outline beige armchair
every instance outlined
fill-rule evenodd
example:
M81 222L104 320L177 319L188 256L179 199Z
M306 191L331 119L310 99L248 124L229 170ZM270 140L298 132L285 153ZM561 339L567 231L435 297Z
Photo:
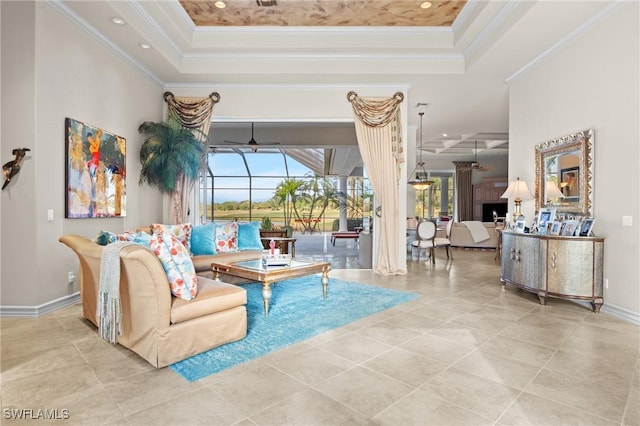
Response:
M162 367L224 344L244 338L247 332L246 291L240 287L198 276L198 294L192 301L178 299L172 296L164 269L155 254L141 245L124 246L120 252L120 296L122 307L122 334L118 339L118 343L132 350L156 367ZM80 290L84 317L94 324L98 324L96 312L100 275L100 260L103 247L82 236L76 235L65 235L58 240L74 251L80 261Z

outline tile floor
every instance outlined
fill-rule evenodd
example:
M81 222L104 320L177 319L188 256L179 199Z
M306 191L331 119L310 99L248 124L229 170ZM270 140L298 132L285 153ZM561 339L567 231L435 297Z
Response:
M407 276L380 277L367 270L344 269L331 271L334 277L420 293L420 298L191 384L167 368L156 370L126 349L99 340L94 329L81 319L78 305L35 319L1 318L1 386L2 424L142 425L464 425L640 425L640 327L604 314L595 314L579 304L554 299L542 307L535 296L512 287L502 290L493 252L454 251L455 261L447 263L439 252L436 266L412 260ZM68 413L68 420L11 420L11 409L58 410L59 417Z

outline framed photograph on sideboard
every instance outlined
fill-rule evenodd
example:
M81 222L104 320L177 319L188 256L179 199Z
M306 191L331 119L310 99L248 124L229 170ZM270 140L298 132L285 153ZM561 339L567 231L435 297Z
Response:
M550 234L555 235L559 235L561 231L562 227L562 222L558 221L553 221L550 228L549 233Z
M515 227L515 231L519 233L524 233L526 223L526 219L525 216L519 216L516 222Z
M567 220L565 221L564 222L564 227L562 231L561 235L566 236L574 236L575 232L578 227L578 221L574 220Z
M591 234L592 230L595 220L594 218L586 218L584 219L583 219L580 225L579 236L588 236Z
M555 219L556 213L556 209L552 207L544 207L539 210L537 221L538 234L545 234L547 231L549 223L550 225Z

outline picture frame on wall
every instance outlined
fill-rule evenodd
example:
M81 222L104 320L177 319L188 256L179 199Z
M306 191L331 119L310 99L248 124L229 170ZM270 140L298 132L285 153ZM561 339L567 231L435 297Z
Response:
M585 220L584 218L580 224L579 235L579 236L583 236L586 237L591 235L593 227L595 220L594 218L585 218Z
M65 124L66 151L65 156L66 163L65 176L66 191L65 202L65 218L98 218L121 217L126 216L126 139L103 129L66 117Z

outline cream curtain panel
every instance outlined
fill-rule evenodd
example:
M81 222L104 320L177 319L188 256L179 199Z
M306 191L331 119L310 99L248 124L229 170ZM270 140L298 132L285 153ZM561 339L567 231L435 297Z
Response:
M175 113L180 120L183 127L197 130L196 135L201 142L206 146L208 137L214 106L220 99L220 95L216 92L211 93L208 98L191 98L183 97L177 98L170 92L164 92L164 100L167 102L169 113ZM177 224L187 221L190 211L190 197L196 181L183 177L182 182L178 183L176 191L170 199L170 216L172 221Z
M473 220L473 199L472 176L472 162L462 161L454 161L456 169L456 183L457 205L457 214L456 216L458 221L469 221Z
M381 275L403 275L407 273L406 268L400 266L398 259L400 254L398 238L405 232L399 226L399 192L400 174L404 158L399 106L405 96L399 92L389 99L369 99L361 98L354 92L348 92L347 99L351 102L355 118L355 126L359 149L373 189L381 207L381 215L378 221L379 225L376 230L379 234L377 256L374 268L375 273Z

